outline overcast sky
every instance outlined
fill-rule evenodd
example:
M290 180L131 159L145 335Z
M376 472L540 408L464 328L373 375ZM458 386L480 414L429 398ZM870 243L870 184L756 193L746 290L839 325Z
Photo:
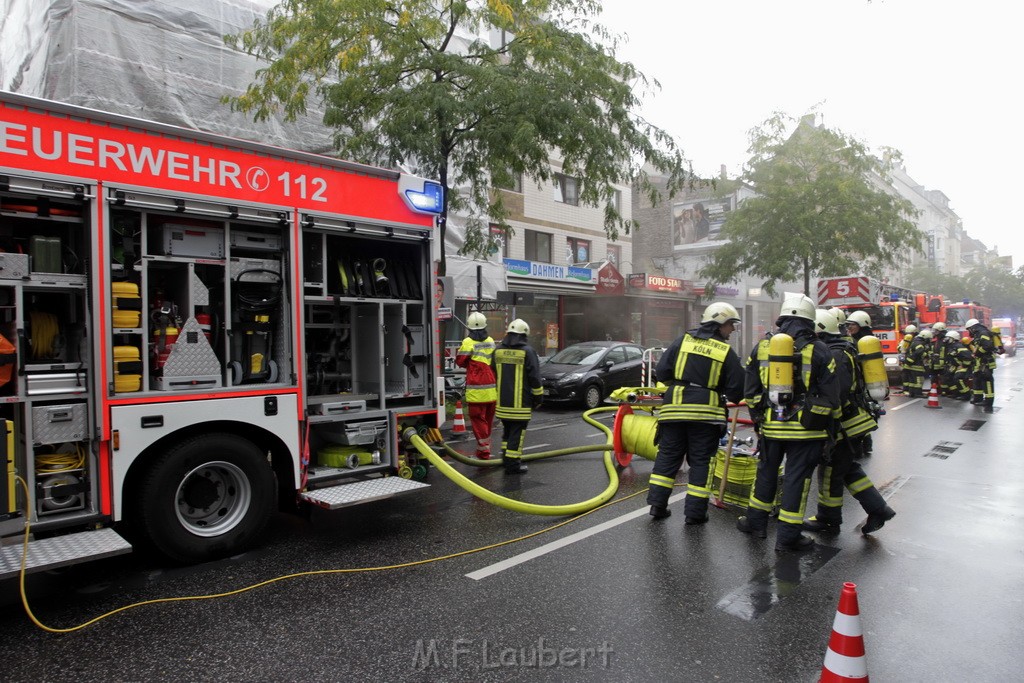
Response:
M662 90L646 100L643 112L652 122L675 135L700 175L716 175L722 163L734 177L747 159L748 131L779 110L798 117L818 105L825 124L861 140L874 150L886 145L902 151L907 172L919 185L945 193L969 235L1013 258L1014 268L1024 265L1024 228L1017 205L1018 168L1024 156L1024 94L1021 87L1024 58L1024 11L1017 2L922 0L604 0L603 23L628 37L617 55L660 83Z

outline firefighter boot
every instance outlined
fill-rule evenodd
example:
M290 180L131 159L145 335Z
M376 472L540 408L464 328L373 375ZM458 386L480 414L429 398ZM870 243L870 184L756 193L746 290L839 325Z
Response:
M895 511L886 505L880 510L869 514L867 519L862 528L862 534L866 535L874 532L882 528L886 522L890 520L896 515Z
M504 470L505 474L525 474L528 470L528 466L522 462L520 457L509 457L507 454L503 459Z
M736 527L739 531L746 533L761 539L767 538L766 519L763 525L756 525L752 523L748 516L742 516L737 519Z
M820 513L816 516L811 517L803 522L802 526L804 530L823 533L839 533L841 524L841 519L838 520L825 517Z
M814 540L806 535L800 534L791 540L777 540L775 547L775 551L797 551L797 552L809 550L814 547Z
M663 519L668 517L671 515L671 511L667 509L667 506L652 505L649 513L653 518L658 519Z

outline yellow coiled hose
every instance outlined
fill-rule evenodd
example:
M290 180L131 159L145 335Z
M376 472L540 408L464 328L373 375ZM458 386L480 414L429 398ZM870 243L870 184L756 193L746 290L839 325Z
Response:
M604 451L603 463L609 479L608 485L602 493L595 497L578 503L559 505L544 505L519 501L499 495L483 487L466 477L451 466L424 441L414 428L408 428L402 432L402 437L443 474L469 493L489 503L508 510L529 514L551 516L568 516L581 514L602 505L613 497L619 486L619 478L612 459L611 429L591 417L593 413L613 411L617 408L596 408L583 414L583 420L604 431L608 439L604 445L580 447L535 454L522 458L533 460L571 453L594 451ZM468 465L494 466L502 461L479 460L459 454L453 457ZM446 451L452 453L453 449L446 447Z

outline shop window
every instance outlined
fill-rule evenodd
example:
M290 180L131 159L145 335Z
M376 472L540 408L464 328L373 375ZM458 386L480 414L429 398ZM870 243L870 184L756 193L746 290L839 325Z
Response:
M530 230L525 230L525 256L527 260L546 263L551 263L552 251L552 236L551 234Z
M621 261L621 246L608 244L607 247L607 253L606 257L608 261L618 269Z
M591 261L592 245L592 241L569 237L567 240L567 263L587 263Z

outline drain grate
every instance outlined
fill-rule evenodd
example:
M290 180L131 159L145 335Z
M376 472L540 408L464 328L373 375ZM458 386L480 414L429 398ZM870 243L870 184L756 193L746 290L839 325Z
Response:
M987 421L983 420L969 419L964 422L959 429L961 430L974 431L978 431L980 427L984 425Z
M934 446L932 448L929 452L925 453L923 457L932 457L945 460L961 446L961 442L940 441Z

